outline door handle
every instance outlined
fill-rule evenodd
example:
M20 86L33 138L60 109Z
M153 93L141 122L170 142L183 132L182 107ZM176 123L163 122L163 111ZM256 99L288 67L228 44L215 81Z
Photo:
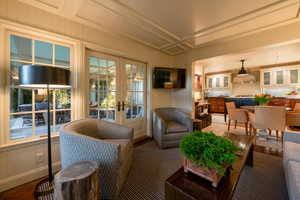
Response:
M122 110L121 109L121 104L119 100L117 106L118 111Z
M123 100L122 102L122 111L126 110L125 109L125 104Z

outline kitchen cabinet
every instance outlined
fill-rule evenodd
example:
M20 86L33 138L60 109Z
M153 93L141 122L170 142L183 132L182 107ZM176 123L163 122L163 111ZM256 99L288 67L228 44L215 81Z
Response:
M208 97L208 102L210 105L210 112L215 113L224 113L225 111L225 102L224 97Z
M261 87L263 88L274 87L272 88L281 87L286 87L300 85L300 66L292 66L290 67L277 67L273 68L263 69L260 72L261 75L260 82Z
M231 74L227 73L229 74L222 74L210 75L206 76L206 88L209 89L230 89L231 87Z

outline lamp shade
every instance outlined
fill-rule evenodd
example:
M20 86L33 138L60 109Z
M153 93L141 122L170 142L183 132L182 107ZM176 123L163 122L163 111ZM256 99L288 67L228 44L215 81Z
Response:
M48 85L49 87L50 88L69 88L71 87L70 82L70 71L66 69L56 67L39 65L24 65L19 68L19 86L23 87L38 88L47 88Z

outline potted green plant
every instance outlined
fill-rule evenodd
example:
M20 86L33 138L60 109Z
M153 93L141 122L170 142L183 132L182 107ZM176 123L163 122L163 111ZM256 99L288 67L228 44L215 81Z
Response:
M254 99L260 106L264 106L268 104L270 102L272 98L272 96L268 94L256 94L254 98Z
M194 132L187 135L181 140L180 146L180 150L184 156L184 164L183 164L185 172L191 172L212 182L213 187L217 187L218 183L225 173L227 168L236 161L237 157L236 153L241 149L235 145L234 142L227 138L226 137L218 136L211 132Z

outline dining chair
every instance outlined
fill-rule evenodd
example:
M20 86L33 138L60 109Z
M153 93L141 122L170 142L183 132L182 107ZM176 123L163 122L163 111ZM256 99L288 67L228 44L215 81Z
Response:
M278 134L280 130L282 138L284 138L283 137L286 124L286 112L285 107L279 106L255 106L255 110L253 114L249 112L250 128L250 136L252 133L252 129L254 133L256 136L257 130L258 129L264 129L269 130L269 135L271 135L272 130L276 130L276 137L278 140Z
M230 127L232 119L235 123L235 129L236 127L237 123L244 123L245 127L246 135L248 135L248 115L246 110L242 109L236 108L236 106L234 102L227 102L225 103L229 118L228 123L228 131L230 131Z

